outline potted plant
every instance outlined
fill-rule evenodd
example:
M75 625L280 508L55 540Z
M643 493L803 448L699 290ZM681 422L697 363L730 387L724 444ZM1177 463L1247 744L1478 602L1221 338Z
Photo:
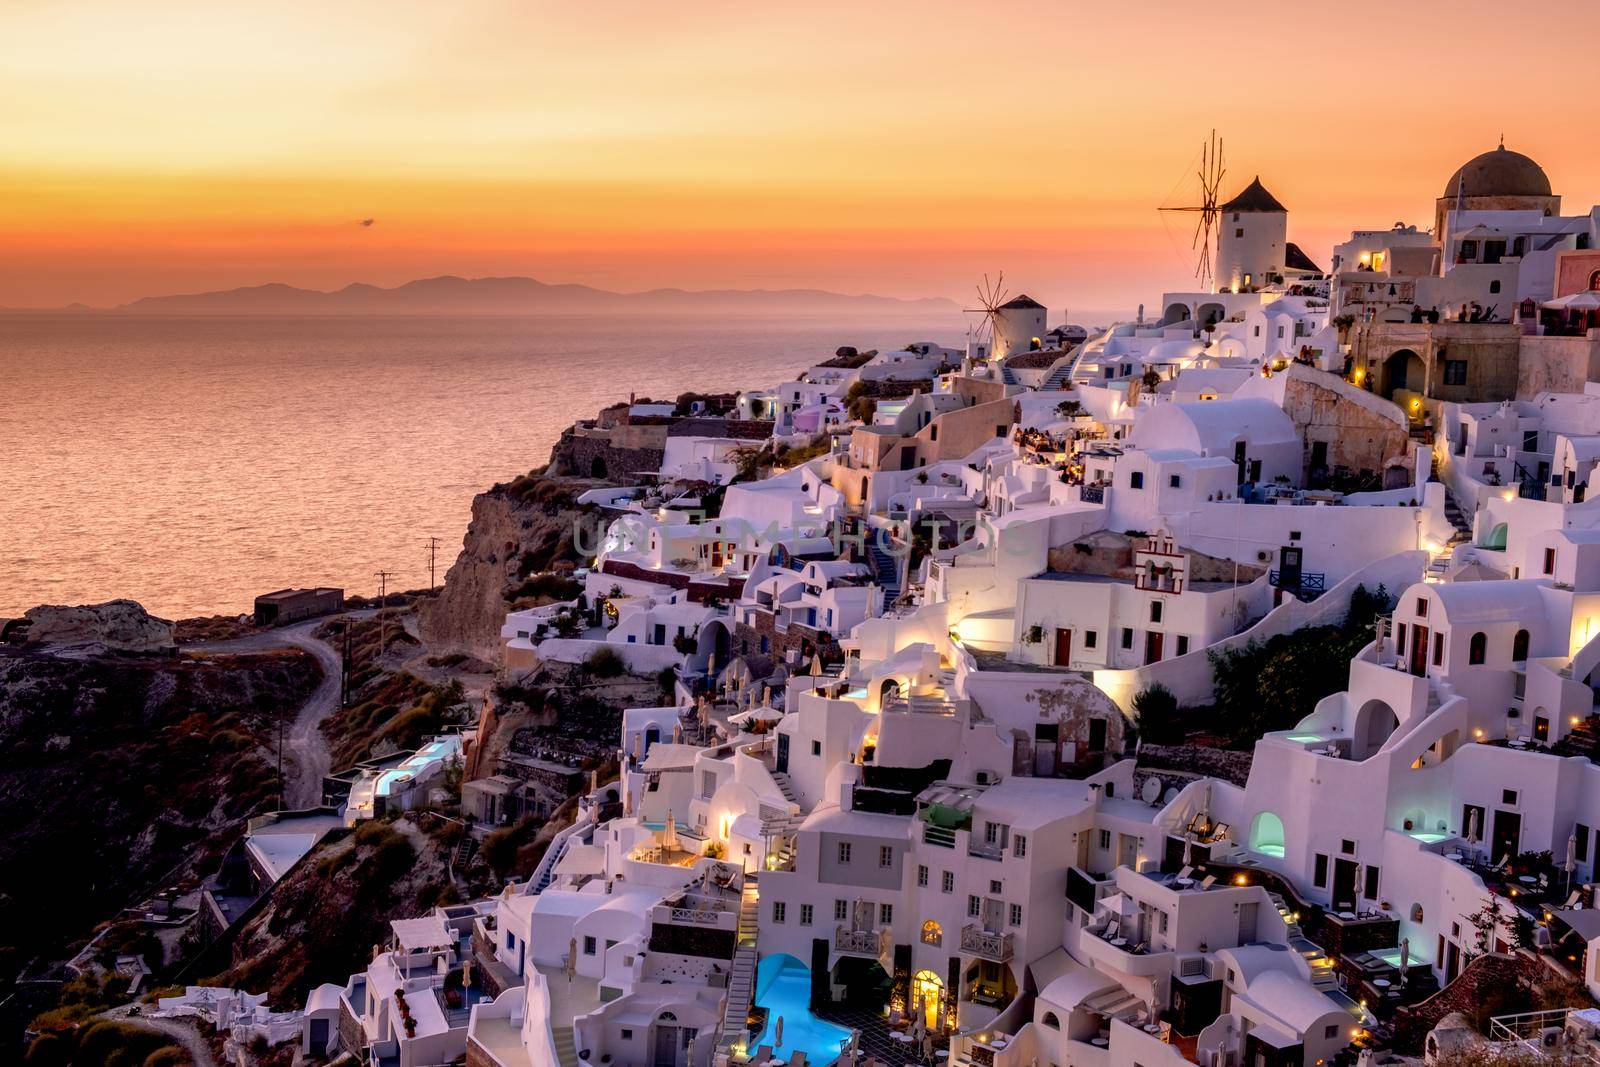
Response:
M1032 624L1025 632L1024 637L1024 641L1029 644L1037 644L1042 643L1044 636L1044 627L1040 624Z

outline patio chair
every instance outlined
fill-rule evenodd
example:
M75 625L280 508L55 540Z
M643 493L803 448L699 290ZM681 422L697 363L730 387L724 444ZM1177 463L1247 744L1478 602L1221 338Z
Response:
M1565 909L1571 909L1578 905L1581 900L1581 890L1573 890L1568 897L1563 906Z
M1230 824L1219 822L1212 827L1211 836L1213 840L1218 840L1227 837L1231 828Z
M766 1063L773 1058L773 1047L769 1045L759 1045L755 1056L751 1061L752 1064L758 1065Z
M1176 880L1189 880L1194 872L1192 866L1184 865L1176 875Z
M805 1067L806 1063L805 1053L802 1051L794 1051L791 1055L788 1061L789 1067Z
M1201 889L1208 890L1216 884L1218 878L1214 875L1208 875L1201 883Z
M1114 939L1119 935L1120 927L1120 921L1113 919L1107 926L1104 935L1104 939L1109 941Z

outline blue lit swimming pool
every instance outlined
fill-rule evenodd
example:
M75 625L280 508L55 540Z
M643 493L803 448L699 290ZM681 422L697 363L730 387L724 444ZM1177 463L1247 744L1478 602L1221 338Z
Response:
M789 1059L795 1051L803 1051L809 1063L826 1064L837 1058L850 1033L848 1029L819 1019L809 1011L811 972L797 958L787 954L771 954L761 959L758 963L754 1002L768 1013L762 1032L750 1044L751 1053L763 1045L774 1045L774 1057ZM773 1041L777 1020L781 1017L783 1021L782 1044Z
M1372 951L1372 955L1397 968L1401 966L1400 948L1396 948ZM1413 966L1428 962L1425 958L1416 954L1414 950L1408 950L1407 959L1407 966Z

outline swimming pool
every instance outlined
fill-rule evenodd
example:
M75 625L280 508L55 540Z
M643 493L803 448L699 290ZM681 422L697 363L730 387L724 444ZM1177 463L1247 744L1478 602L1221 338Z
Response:
M1450 839L1453 835L1441 832L1421 831L1411 831L1408 835L1421 842L1429 844L1436 843Z
M1372 951L1372 955L1397 968L1401 967L1401 959L1400 948L1396 948ZM1424 958L1408 948L1407 956L1408 966L1413 966L1427 962Z
M750 1045L751 1053L763 1045L774 1045L774 1057L787 1060L795 1051L803 1051L808 1062L825 1065L837 1058L845 1041L850 1038L850 1030L817 1018L809 1009L811 979L809 969L791 954L770 954L759 961L754 1002L768 1013L764 1027ZM782 1044L772 1040L779 1017L783 1020Z

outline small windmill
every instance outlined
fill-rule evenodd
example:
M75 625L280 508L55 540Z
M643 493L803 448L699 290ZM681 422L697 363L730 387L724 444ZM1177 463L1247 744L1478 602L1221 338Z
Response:
M1007 295L1003 285L1003 272L999 272L991 285L989 276L985 274L981 285L976 286L979 307L964 310L965 314L982 315L975 327L969 327L969 348L971 339L983 344L987 338L987 348L992 356L996 320Z
M1199 204L1163 207L1159 210L1196 213L1198 217L1191 248L1199 253L1195 274L1201 288L1209 288L1213 279L1212 270L1212 236L1218 229L1219 208L1218 203L1225 170L1222 141L1213 129L1209 142L1202 144L1196 174L1199 181Z

